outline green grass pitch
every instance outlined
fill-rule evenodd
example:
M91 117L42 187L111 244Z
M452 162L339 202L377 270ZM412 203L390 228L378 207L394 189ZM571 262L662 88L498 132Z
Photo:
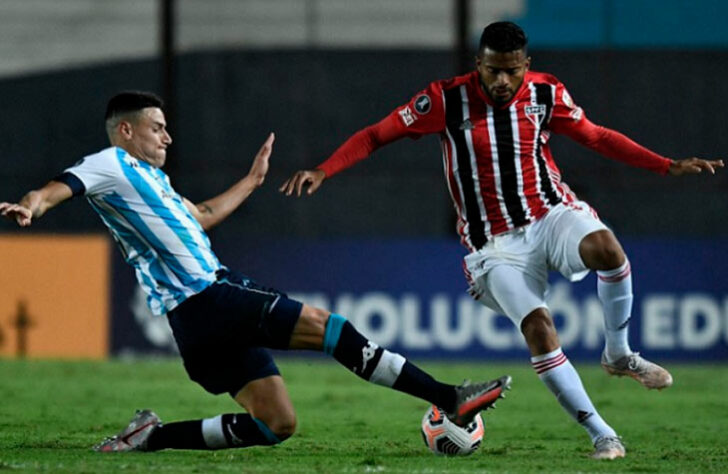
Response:
M15 472L257 472L350 472L399 472L403 473L480 472L514 473L521 472L728 472L728 366L670 365L676 384L663 392L649 392L630 379L609 377L597 366L577 362L583 380L601 414L623 436L627 449L627 458L613 461L594 461L587 457L591 447L586 434L570 420L527 364L451 363L423 361L421 365L446 382L459 383L463 378L482 379L509 373L514 377L513 389L494 411L485 412L486 434L483 446L469 458L434 457L423 445L419 432L419 422L428 405L420 400L364 382L337 365L324 360L288 359L278 361L297 411L299 432L279 446L205 452L169 451L154 453L100 454L91 451L89 446L124 427L136 408L152 408L165 420L195 419L238 410L228 396L213 397L188 380L178 360L79 362L0 360L0 471Z

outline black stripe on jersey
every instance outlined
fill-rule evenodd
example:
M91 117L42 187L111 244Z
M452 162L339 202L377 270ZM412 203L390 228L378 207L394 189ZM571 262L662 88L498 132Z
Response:
M457 160L458 175L464 200L465 212L468 225L470 241L476 249L480 249L486 244L485 225L480 214L479 209L468 148L465 135L465 130L461 128L464 120L462 110L462 99L459 87L444 91L446 115L446 126L455 143Z
M515 156L513 126L511 119L511 113L509 109L497 109L493 108L493 118L498 156L499 172L501 180L501 189L507 211L515 228L527 224L526 214L521 202L521 198L518 189L518 173L515 160L521 158Z
M561 201L549 176L547 166L541 150L542 144L540 137L536 137L537 146L536 149L536 156L539 170L539 174L541 189L548 201L552 205L556 205ZM547 122L552 110L553 104L552 87L548 84L534 84L536 92L536 99L537 103L546 105L546 113L542 122L542 127Z
M536 100L537 104L542 104L546 106L546 110L541 126L543 127L549 119L553 106L552 86L548 84L539 83L534 85L536 93Z

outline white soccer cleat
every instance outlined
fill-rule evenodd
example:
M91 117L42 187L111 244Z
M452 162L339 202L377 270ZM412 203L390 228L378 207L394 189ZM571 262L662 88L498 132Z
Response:
M611 460L625 457L626 452L624 446L621 441L621 438L617 436L602 436L597 439L594 444L595 449L590 458L597 459L606 459Z
M115 436L105 439L101 442L93 447L94 451L101 452L146 451L148 439L152 432L160 425L161 421L155 413L149 410L138 410L128 426Z
M639 382L645 387L649 389L656 389L660 390L668 387L672 385L673 381L671 374L666 370L658 365L646 360L637 353L633 353L611 362L608 361L603 351L601 359L601 365L608 374L622 376L626 375L631 377Z

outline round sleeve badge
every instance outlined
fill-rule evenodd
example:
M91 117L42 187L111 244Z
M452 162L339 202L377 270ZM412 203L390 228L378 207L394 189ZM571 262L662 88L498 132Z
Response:
M421 94L415 98L414 103L414 108L416 112L420 115L424 115L428 113L431 109L431 104L432 106L431 100L427 94Z

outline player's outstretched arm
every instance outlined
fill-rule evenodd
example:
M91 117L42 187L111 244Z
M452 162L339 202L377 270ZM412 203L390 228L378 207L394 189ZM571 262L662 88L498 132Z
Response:
M248 174L227 190L219 195L194 205L190 200L184 199L185 205L205 230L210 229L224 220L250 196L252 192L263 184L269 168L269 161L275 136L271 133L261 147L254 159Z
M19 226L24 227L30 226L34 218L39 218L52 208L64 201L72 197L73 193L70 187L63 183L55 181L51 181L41 189L28 192L18 203L10 203L6 202L0 203L0 216L16 221Z
M326 178L325 171L318 169L312 170L300 170L296 172L279 187L279 191L288 196L295 192L297 197L301 196L304 186L308 185L308 188L306 192L307 195L311 195L316 192Z
M399 120L397 112L392 113L379 122L360 130L347 139L330 157L313 170L298 170L279 187L279 191L289 197L295 193L297 197L301 196L305 187L308 186L305 194L310 195L316 192L326 179L350 167L371 155L374 151L383 146L406 135L406 129L398 126Z
M709 172L714 175L716 168L723 168L724 166L723 160L706 160L695 157L681 160L673 160L673 161L668 170L669 174L676 176L687 174L695 174L702 173L704 170Z

